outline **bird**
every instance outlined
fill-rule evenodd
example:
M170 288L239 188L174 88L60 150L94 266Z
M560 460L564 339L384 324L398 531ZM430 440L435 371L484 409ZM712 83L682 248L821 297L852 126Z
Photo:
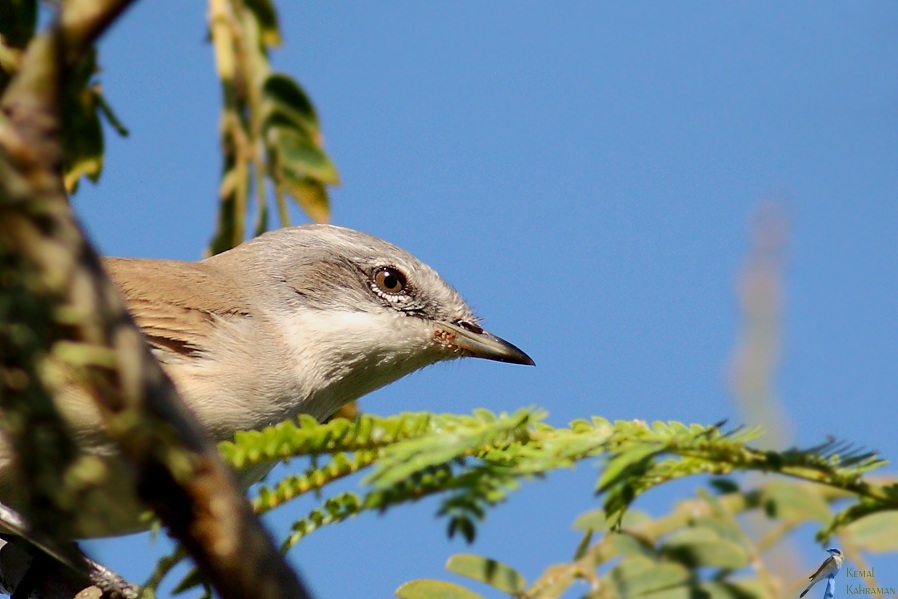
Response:
M810 583L798 597L803 598L815 584L823 580L834 578L840 570L843 560L842 551L836 548L831 548L826 551L830 554L824 561L818 569L809 577Z
M137 258L105 258L104 267L125 301L125 306L184 401L213 441L232 440L237 431L256 430L305 414L323 421L344 405L428 365L458 358L471 357L532 366L535 362L518 347L484 330L463 297L430 267L395 245L361 232L332 225L318 224L275 229L225 252L196 262ZM102 431L101 416L82 389L73 386L58 405L82 451L101 457L109 470L108 483L83 501L82 509L90 516L62 525L70 538L113 536L143 530L148 524L138 516L145 510L137 497L126 464L116 458L116 447ZM15 509L25 509L11 473L14 457L9 442L0 435L0 503ZM245 487L268 473L269 465L242 474Z

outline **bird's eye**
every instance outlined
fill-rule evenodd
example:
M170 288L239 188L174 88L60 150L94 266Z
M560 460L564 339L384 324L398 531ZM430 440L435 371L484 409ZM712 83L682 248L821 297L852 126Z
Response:
M382 267L374 273L373 279L379 290L391 294L395 294L402 293L406 287L406 279L403 273L394 268L388 267Z

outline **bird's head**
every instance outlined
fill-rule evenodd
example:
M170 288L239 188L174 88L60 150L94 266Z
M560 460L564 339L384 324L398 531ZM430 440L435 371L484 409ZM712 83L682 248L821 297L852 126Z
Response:
M431 268L402 249L370 235L331 225L309 225L272 231L228 253L235 259L252 263L260 276L252 277L259 296L263 297L271 318L285 323L285 336L293 348L311 393L325 393L323 400L329 411L362 395L432 363L466 356L533 366L533 360L516 346L484 330L463 298Z
M826 549L828 553L834 556L842 556L842 553L840 549L835 548Z

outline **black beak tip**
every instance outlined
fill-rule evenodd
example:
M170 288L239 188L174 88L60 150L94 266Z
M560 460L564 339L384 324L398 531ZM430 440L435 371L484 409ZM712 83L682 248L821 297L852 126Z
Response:
M517 363L522 365L531 366L536 366L536 365L535 361L529 356L530 355L524 354L521 361Z
M505 342L507 344L510 351L508 356L501 360L504 362L529 366L535 366L536 364L534 360L527 354L511 343Z
M443 323L437 330L438 335L443 335L446 328L451 334L452 344L458 349L462 350L466 356L506 363L535 366L535 362L529 355L513 344L484 330L479 326L468 321L457 321L452 323Z

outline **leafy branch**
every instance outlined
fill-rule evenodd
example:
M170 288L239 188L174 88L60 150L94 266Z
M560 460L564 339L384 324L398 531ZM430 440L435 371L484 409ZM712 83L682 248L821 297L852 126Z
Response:
M266 181L270 181L281 227L290 225L286 198L292 198L314 221L325 222L329 215L327 186L340 183L336 167L323 149L318 117L311 101L296 81L288 75L272 72L268 52L281 42L277 14L270 0L210 0L210 29L217 71L223 94L221 135L224 164L219 190L220 203L217 230L208 250L213 255L242 243L247 232L246 217L250 212L251 199L255 198L256 216L253 228L256 236L268 229L269 223Z
M700 474L726 475L738 471L761 471L819 483L850 492L863 499L863 510L854 510L860 515L898 508L898 494L894 485L882 486L863 479L862 475L886 463L874 453L857 449L833 439L806 449L793 448L780 452L754 449L747 444L762 435L760 428L743 428L727 431L720 425L686 425L676 422L617 421L613 423L601 418L574 421L569 427L555 428L543 422L545 411L527 408L512 414L497 414L482 409L469 416L419 413L385 417L363 415L355 421L339 419L320 425L307 416L257 432L240 433L234 443L221 443L222 454L237 469L294 457L313 456L316 460L304 474L285 478L272 487L262 486L254 503L258 511L266 511L309 491L323 489L332 481L371 468L364 482L372 488L368 496L351 501L359 511L389 507L384 501L388 496L390 505L437 492L465 490L467 506L493 505L505 497L496 489L512 487L518 480L544 475L592 457L601 457L606 463L596 486L609 519L617 525L637 496L668 481ZM441 513L453 513L461 498L454 496L442 504ZM839 519L843 526L853 521L848 511Z
M336 419L322 425L306 416L259 431L240 433L233 443L221 443L220 452L237 469L266 468L277 461L302 456L312 459L305 471L259 487L253 502L256 512L265 512L311 492L324 494L319 506L295 522L281 549L288 550L314 531L370 511L379 512L429 496L441 496L438 514L447 518L448 535L461 534L469 543L476 537L476 527L491 507L503 501L520 483L593 458L605 462L595 487L603 502L600 528L596 515L590 516L590 530L632 534L627 528L629 509L640 495L668 481L696 475L722 475L750 471L784 475L804 483L773 483L762 489L738 494L734 485L718 481L728 513L765 506L788 520L798 513L817 522L833 521L820 535L827 536L870 513L898 511L896 486L868 480L864 475L885 463L875 454L832 439L808 449L793 448L779 452L755 449L749 444L763 434L759 428L726 429L723 424L687 425L677 422L609 421L600 417L572 422L568 427L553 427L544 421L546 412L532 408L505 415L479 410L470 415L411 413L388 417L363 415L354 420ZM608 560L607 545L622 541L604 541L591 547L587 539L563 577L539 588L555 587L558 580L590 579L595 566ZM839 491L831 498L854 498L856 502L833 518L826 504L809 500L788 501L813 483ZM364 491L326 494L330 483L363 472ZM653 535L642 529L637 536L645 543L671 533L672 523L683 526L681 515L657 521ZM715 550L711 564L722 554ZM701 500L712 501L707 493Z
M87 47L67 75L61 99L61 111L65 117L62 121L61 139L63 154L63 181L67 192L72 193L76 191L81 178L86 177L96 184L102 172L104 157L104 138L101 121L105 121L116 133L123 137L129 135L128 130L116 115L103 93L97 77L100 70L95 47ZM14 0L0 5L0 94L20 71L26 48L36 35L38 9L36 0Z
M446 567L452 573L477 581L519 599L546 599L558 597L579 582L587 586L587 598L683 597L711 597L715 599L746 599L790 595L805 583L797 577L788 584L773 574L765 563L764 554L793 529L804 524L824 522L832 518L831 505L850 497L846 492L810 483L775 479L743 491L730 479L713 479L714 494L700 488L696 497L680 501L671 513L654 519L634 509L628 512L615 533L610 527L606 511L597 510L581 515L573 526L585 534L570 561L549 566L531 585L515 568L494 559L464 553L450 557ZM839 544L856 569L864 572L867 588L878 588L863 558L861 551L898 551L898 512L879 513L876 522L865 518L839 530ZM396 592L401 599L421 599L438 596L448 599L483 599L481 595L459 584L445 581L421 579L404 584ZM739 519L758 513L777 524L774 531L756 540L743 530Z

